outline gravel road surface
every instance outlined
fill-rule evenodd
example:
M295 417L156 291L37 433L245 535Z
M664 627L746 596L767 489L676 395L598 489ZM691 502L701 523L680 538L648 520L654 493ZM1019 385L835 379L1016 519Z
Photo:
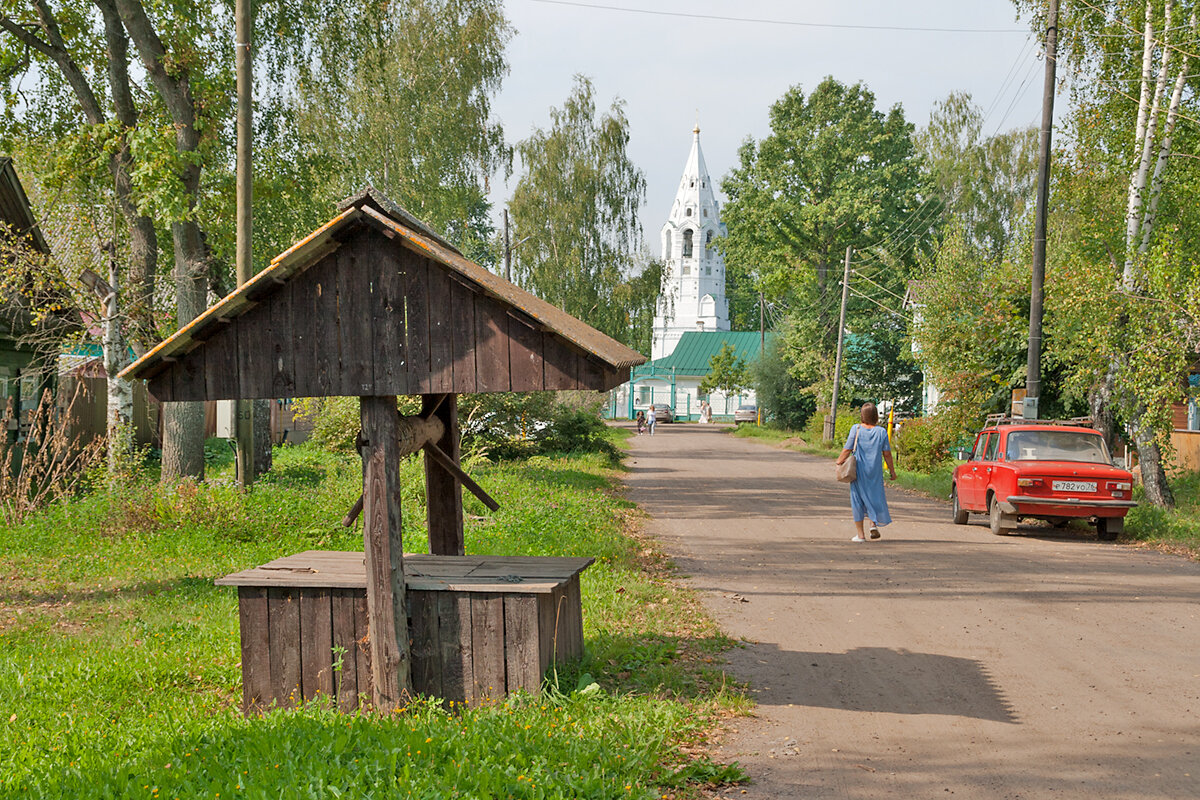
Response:
M991 536L982 516L963 527L949 523L949 505L888 488L893 522L876 542L854 544L846 487L834 481L832 462L730 436L719 427L676 424L633 439L628 495L653 516L649 526L728 633L747 642L729 654L729 671L749 683L758 705L754 718L735 719L718 757L743 764L754 783L724 793L744 798L964 798L1200 799L1200 563L1096 540L1090 530L1021 529L1015 535Z

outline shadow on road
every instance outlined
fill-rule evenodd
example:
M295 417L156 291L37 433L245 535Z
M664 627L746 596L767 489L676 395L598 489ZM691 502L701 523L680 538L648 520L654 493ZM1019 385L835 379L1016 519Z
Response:
M760 677L752 691L759 704L807 706L865 712L949 715L1014 724L1019 722L1009 702L981 661L971 659L881 647L858 647L842 653L786 651L772 644L756 644L730 656L731 665L743 661L757 662Z

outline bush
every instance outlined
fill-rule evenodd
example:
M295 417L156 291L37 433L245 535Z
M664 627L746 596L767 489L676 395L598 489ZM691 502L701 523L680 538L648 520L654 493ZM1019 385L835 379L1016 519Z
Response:
M802 430L814 416L816 405L815 395L805 391L800 381L790 374L781 355L778 338L772 336L762 357L752 365L751 374L759 403L770 420L781 427L793 430Z
M934 417L905 420L896 432L892 447L897 455L897 463L910 470L931 473L949 458L951 446L957 437L951 436L945 425L940 425Z
M858 409L854 411L845 411L839 412L835 425L835 432L832 446L837 449L841 449L849 435L851 427L860 421ZM811 416L804 429L805 440L815 445L820 445L823 441L823 432L824 420L829 410L820 410Z

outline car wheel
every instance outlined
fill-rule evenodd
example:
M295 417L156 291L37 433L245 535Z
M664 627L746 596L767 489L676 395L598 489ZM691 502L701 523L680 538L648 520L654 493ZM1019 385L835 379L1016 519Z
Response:
M967 523L969 517L969 513L961 508L960 505L956 485L952 489L952 515L953 523L957 525L962 525Z
M1124 528L1124 518L1102 518L1096 521L1096 527L1098 539L1102 541L1115 541Z
M991 532L995 535L1003 535L1012 526L1004 524L1009 521L1008 515L1003 513L994 494L990 499L989 504L989 520Z

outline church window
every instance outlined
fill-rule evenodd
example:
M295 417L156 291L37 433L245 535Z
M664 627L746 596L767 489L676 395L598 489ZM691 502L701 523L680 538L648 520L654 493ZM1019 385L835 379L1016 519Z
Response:
M690 275L690 266L685 264L682 268L681 273L683 275Z
M672 256L672 237L669 232L664 238L664 260L669 260Z
M713 233L711 230L706 233L706 241L705 239L706 246L711 244L713 240Z
M684 258L691 258L693 255L693 231L689 229L684 231L683 243L681 256Z
M710 275L712 274L712 270L711 266L706 266L705 269L705 273L706 275Z
M689 217L692 216L692 209L690 206L686 208L685 215Z
M704 209L703 212L703 217L707 218L708 217L708 213L707 209Z

